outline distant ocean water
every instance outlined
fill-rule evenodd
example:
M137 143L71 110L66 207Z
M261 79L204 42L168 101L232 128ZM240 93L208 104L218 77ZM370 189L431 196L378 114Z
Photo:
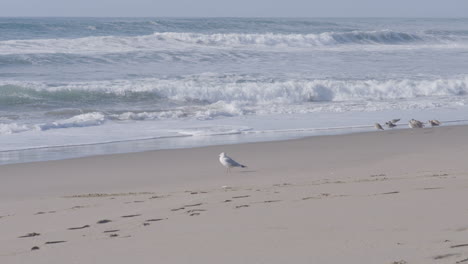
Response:
M394 118L442 119L448 121L468 119L468 19L367 19L206 18L0 18L0 164L142 150L289 138L308 135L370 130L372 124Z

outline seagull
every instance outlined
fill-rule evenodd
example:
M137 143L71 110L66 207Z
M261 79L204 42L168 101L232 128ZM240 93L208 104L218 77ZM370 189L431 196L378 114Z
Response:
M231 158L227 156L223 151L221 154L220 152L219 159L220 163L227 168L226 171L228 173L232 167L239 167L244 168L248 167L237 162Z
M384 130L382 126L378 123L375 123L374 126L377 130Z
M394 124L395 124L401 120L399 119L392 119L390 122Z
M438 126L442 123L440 121L436 120L429 120L428 122L432 127L437 126Z
M389 121L384 124L386 124L388 128L393 128L397 126L394 122L390 121Z
M420 121L413 119L411 119L408 124L410 128L423 128L424 126L424 124Z

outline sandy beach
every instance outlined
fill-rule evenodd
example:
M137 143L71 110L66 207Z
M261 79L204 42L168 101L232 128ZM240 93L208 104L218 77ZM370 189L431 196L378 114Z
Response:
M335 263L399 263L468 263L468 130L468 126L448 126L436 128L411 129L330 136L319 136L296 140L231 145L99 156L65 160L6 165L0 166L0 263L48 263ZM224 152L249 167L228 174L218 161L219 152Z

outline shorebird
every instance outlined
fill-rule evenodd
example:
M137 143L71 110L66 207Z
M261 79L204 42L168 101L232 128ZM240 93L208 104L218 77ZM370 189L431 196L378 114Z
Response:
M230 172L230 169L233 167L239 167L244 168L248 167L237 162L231 158L227 156L223 151L219 156L219 160L222 165L226 167L226 173Z
M413 119L411 119L408 124L410 128L423 128L424 126L424 124L420 121Z
M384 130L382 126L378 123L375 123L374 126L377 130Z
M437 126L439 126L441 124L440 121L436 120L429 120L428 122L432 127Z
M399 121L401 120L399 119L392 119L390 122L394 124L395 124Z
M388 128L393 128L397 126L394 122L390 121L386 122L385 125L387 125Z

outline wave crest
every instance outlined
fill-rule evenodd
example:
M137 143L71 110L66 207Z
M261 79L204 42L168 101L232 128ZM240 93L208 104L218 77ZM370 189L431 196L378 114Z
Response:
M460 76L456 78L422 80L400 79L378 80L374 79L364 80L310 79L284 79L258 78L254 76L211 74L188 76L175 79L159 79L153 78L134 80L95 81L70 83L62 85L30 82L26 83L17 82L0 85L0 103L7 105L19 105L39 103L50 104L59 101L69 106L73 102L79 105L99 105L116 103L162 104L168 106L206 105L220 102L250 104L268 104L272 103L289 104L309 102L368 101L379 101L437 96L462 96L468 94L468 76Z
M246 47L252 46L277 47L293 47L306 48L322 46L350 45L385 45L431 43L446 43L448 38L440 39L424 33L409 33L386 30L378 31L325 32L317 34L284 34L274 33L254 34L238 33L214 34L167 32L136 36L98 36L69 39L49 39L15 40L0 41L0 55L23 54L52 54L56 53L71 54L102 53L120 53L140 51L152 51L182 49L197 46L235 47L239 46Z

